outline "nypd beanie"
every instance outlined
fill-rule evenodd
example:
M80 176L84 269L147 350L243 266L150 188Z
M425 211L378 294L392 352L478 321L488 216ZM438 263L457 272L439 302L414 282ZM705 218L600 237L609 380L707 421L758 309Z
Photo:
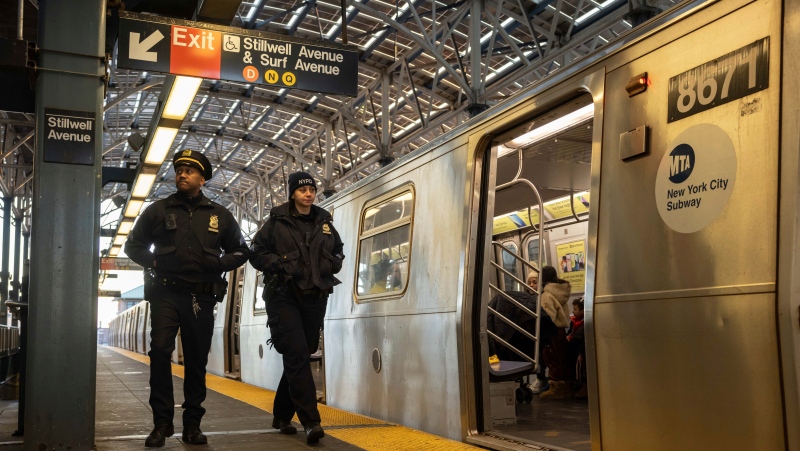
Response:
M291 196L295 190L303 186L312 186L317 189L316 183L314 177L310 174L306 172L300 172L290 173L288 180L288 195Z

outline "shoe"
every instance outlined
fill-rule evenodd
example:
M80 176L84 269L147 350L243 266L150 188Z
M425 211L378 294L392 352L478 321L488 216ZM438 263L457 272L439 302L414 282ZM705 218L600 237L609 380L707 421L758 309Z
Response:
M305 431L306 435L307 443L318 443L320 439L325 436L324 431L320 424L315 422L305 425Z
M174 428L173 424L169 423L164 424L156 425L152 431L146 439L145 444L146 447L163 447L165 444L165 438L170 437L174 434Z
M282 434L290 435L298 433L296 427L291 424L291 422L282 420L274 416L272 423L272 427L275 429L279 429Z
M546 391L549 387L547 386L547 382L539 379L536 379L532 385L531 384L531 389L534 394L537 394Z
M588 398L588 392L587 387L585 384L581 386L581 388L575 393L574 397L577 398Z
M199 445L208 443L206 435L201 432L199 426L195 425L188 425L190 426L185 426L182 435L182 441L189 444Z
M540 393L540 399L564 399L568 397L572 394L564 381L550 381L549 383L550 387L547 391Z

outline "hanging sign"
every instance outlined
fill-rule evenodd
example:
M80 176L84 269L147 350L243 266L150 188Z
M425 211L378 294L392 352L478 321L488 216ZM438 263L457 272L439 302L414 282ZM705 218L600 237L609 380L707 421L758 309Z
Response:
M120 12L118 67L255 84L270 85L316 92L356 96L358 88L358 52L355 46L292 37L233 27Z
M93 165L95 160L96 113L90 112L45 108L44 141L44 149L43 158L45 162L70 164Z
M709 124L700 124L687 129L670 143L658 169L655 186L655 200L659 214L668 227L680 233L692 233L703 229L716 219L726 206L734 188L737 169L737 161L733 142L725 131L717 125Z

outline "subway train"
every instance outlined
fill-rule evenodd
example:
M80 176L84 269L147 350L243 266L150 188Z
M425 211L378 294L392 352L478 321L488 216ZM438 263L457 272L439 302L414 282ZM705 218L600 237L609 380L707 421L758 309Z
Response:
M798 396L800 350L800 122L800 2L765 0L687 1L591 55L569 65L319 204L331 212L348 256L329 301L318 365L320 398L329 405L493 449L522 449L531 444L553 449L634 450L800 449L800 402ZM528 273L535 272L550 264L572 285L572 298L584 296L588 399L540 399L529 384L543 365L537 346L518 349L487 328L487 318L498 315L488 300L523 287ZM230 292L218 308L209 371L275 390L282 370L279 355L265 345L269 337L258 272L248 265L229 274ZM112 324L112 345L147 353L147 303L118 315ZM514 357L490 365L489 341L511 350ZM526 312L537 326L520 332L537 339L542 312L537 304Z

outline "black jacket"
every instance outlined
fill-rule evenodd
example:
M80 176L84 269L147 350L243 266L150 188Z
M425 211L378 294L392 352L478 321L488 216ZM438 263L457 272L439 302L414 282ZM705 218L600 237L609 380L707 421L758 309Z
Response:
M534 342L490 312L487 316L487 329L508 343L532 357ZM536 322L535 318L524 312L514 304L510 302L501 295L498 294L489 301L489 306L528 332L535 335L536 331ZM557 328L548 315L542 310L539 335L539 345L546 345L557 332ZM512 291L506 291L505 293L532 311L536 312L537 302L537 296L526 292ZM490 353L495 354L502 360L520 360L521 358L507 348L490 337L489 341Z
M135 262L146 268L154 267L158 273L197 283L216 283L222 280L222 273L235 269L247 261L249 251L238 224L232 214L225 208L200 194L200 200L191 207L187 197L179 192L149 206L140 217L133 228L125 244L125 253ZM154 244L154 252L149 251Z
M319 289L328 290L341 282L333 276L341 270L343 259L343 244L338 233L332 225L332 217L327 211L315 205L311 206L314 217L314 230L306 247L303 235L292 216L299 215L291 200L271 210L268 220L256 234L252 242L250 262L255 269L280 276L285 281L292 279L296 282L311 282Z

